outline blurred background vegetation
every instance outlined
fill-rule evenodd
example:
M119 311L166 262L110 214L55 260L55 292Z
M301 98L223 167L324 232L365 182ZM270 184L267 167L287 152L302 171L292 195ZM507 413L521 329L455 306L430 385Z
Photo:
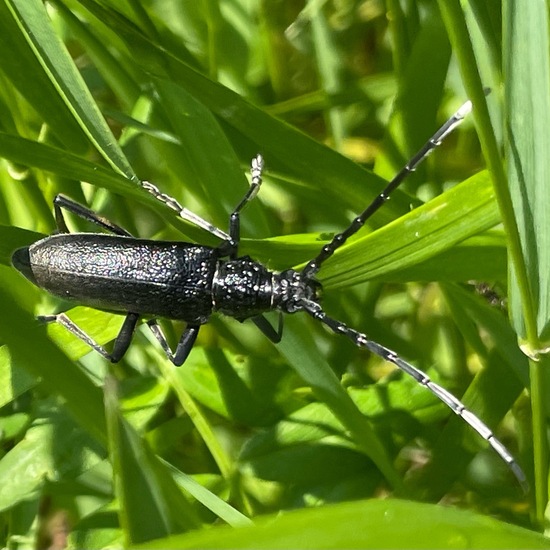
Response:
M535 535L485 518L420 504L442 502L529 528L541 528L546 502L545 411L533 404L538 423L530 427L529 362L517 345L517 332L537 351L526 320L508 321L508 214L485 166L483 151L507 151L504 66L514 46L506 31L515 2L471 2L463 13L457 1L407 0L200 0L48 0L0 0L0 303L0 378L0 525L4 546L93 548L158 540L158 547L211 546L252 546L262 539L280 546L448 546L463 538L471 545L535 546L543 543ZM459 397L496 432L524 468L536 492L524 496L506 464L451 411L411 379L302 314L286 317L283 341L275 347L253 325L215 316L203 329L186 365L174 369L145 326L139 328L128 353L118 365L110 365L59 326L39 327L33 316L63 310L102 345L116 337L123 317L58 301L24 280L10 265L10 252L55 231L51 200L62 191L140 237L217 244L214 237L180 219L138 187L137 179L148 179L188 208L227 231L228 215L246 191L250 159L261 151L267 166L260 195L242 212L242 252L278 270L301 266L373 199L392 176L467 98L473 99L474 113L394 195L350 244L339 251L320 271L325 311L401 354ZM218 522L242 527L258 516L292 510L273 533L242 529L237 536L203 529ZM162 325L175 343L184 327L168 321ZM70 218L74 231L98 231L92 225ZM542 105L537 112L544 122L549 107ZM412 501L377 500L393 495ZM474 63L464 61L472 47Z

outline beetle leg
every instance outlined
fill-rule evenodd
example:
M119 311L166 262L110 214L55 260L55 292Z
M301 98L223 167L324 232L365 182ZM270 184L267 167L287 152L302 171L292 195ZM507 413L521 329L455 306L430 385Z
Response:
M141 187L151 194L155 198L177 213L179 217L205 230L226 242L230 242L230 236L223 231L181 205L175 198L163 193L153 184L147 181L141 181L140 183Z
M123 357L131 342L135 328L139 319L139 314L128 312L122 327L115 341L112 353L110 358L111 362L116 363Z
M172 351L162 330L156 319L152 319L146 322L161 345L166 355L175 366L181 366L187 358L197 338L200 327L200 325L188 325L184 331L174 353Z
M230 246L229 255L232 260L238 258L238 248L240 241L240 211L255 197L259 190L262 182L262 173L264 165L263 157L259 154L252 159L251 166L251 183L245 195L236 207L230 216L229 224Z
M123 356L129 347L135 327L140 315L133 313L128 313L114 344L113 352L110 353L79 327L64 313L59 314L38 316L39 320L46 323L58 323L103 356L106 359L114 363L118 362Z
M64 209L113 233L124 236L132 236L129 232L84 206L61 194L55 196L54 203L55 218L59 231L63 233L69 233L62 211Z
M279 312L279 317L278 326L276 330L267 319L267 318L262 315L258 315L251 318L251 321L260 329L262 333L274 343L279 343L281 340L283 332L283 317L282 312Z

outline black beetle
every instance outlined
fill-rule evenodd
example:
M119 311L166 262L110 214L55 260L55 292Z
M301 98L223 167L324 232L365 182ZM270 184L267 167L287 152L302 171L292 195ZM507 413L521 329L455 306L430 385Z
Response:
M196 339L200 326L208 321L212 313L220 312L240 320L251 318L272 341L278 342L282 335L282 317L276 330L261 314L270 311L289 313L304 311L337 333L347 336L357 346L366 348L397 366L434 394L488 442L508 465L524 489L528 487L525 475L511 454L482 421L466 408L464 404L418 369L401 358L394 352L371 340L367 336L328 316L319 303L318 291L320 286L315 277L323 263L381 207L392 192L463 119L472 109L468 101L436 132L375 199L342 233L338 234L300 271L290 269L277 274L249 257L239 257L240 211L258 193L264 161L259 154L252 161L251 186L231 215L228 234L184 208L174 199L162 193L150 182L141 182L141 186L184 218L222 239L220 246L212 247L182 242L154 241L134 238L127 231L61 194L54 199L54 207L59 233L45 238L28 247L16 250L12 257L13 265L36 285L54 294L95 308L126 313L126 319L110 353L84 332L63 313L40 317L44 322L58 322L113 363L119 361L129 347L139 316L154 317L147 322L169 359L178 366L184 363ZM113 234L70 233L63 217L62 208L104 228ZM185 321L187 325L173 353L155 317L164 317Z

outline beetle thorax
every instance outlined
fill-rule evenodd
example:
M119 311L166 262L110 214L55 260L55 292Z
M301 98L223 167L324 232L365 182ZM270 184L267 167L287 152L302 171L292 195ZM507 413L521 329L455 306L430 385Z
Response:
M214 310L239 319L243 319L276 309L290 314L303 309L303 300L318 302L317 292L320 285L314 280L303 277L301 273L291 269L279 273L275 273L269 270L262 264L247 257L232 260L219 262L216 271L212 285L212 295Z
M272 309L272 301L273 275L265 266L246 257L225 261L219 261L212 283L212 297L214 310L239 319L251 317Z

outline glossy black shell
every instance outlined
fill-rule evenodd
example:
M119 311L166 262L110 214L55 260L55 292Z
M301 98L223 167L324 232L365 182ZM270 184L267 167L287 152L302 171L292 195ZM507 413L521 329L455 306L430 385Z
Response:
M55 295L99 309L158 316L182 320L191 323L205 323L213 310L212 285L218 262L217 249L181 242L155 241L103 234L58 234L43 239L26 248L17 250L13 256L13 265L35 284Z

